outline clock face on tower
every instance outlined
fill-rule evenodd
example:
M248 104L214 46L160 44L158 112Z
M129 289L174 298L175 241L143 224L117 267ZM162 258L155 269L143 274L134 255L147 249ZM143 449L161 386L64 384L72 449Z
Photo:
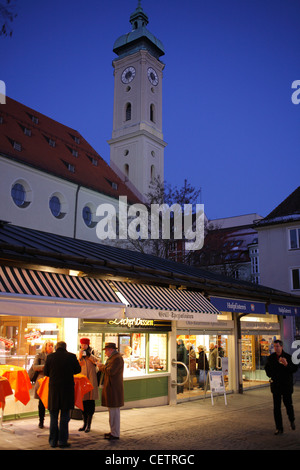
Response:
M156 86L158 83L158 76L156 72L153 68L149 67L147 71L147 74L148 78L152 85Z
M129 66L122 72L121 79L123 83L127 84L131 82L134 79L136 72L135 68L133 66Z

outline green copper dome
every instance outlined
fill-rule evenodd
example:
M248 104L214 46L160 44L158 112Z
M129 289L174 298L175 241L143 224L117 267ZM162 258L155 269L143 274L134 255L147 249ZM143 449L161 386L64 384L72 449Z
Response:
M146 50L156 58L159 59L160 56L164 55L164 47L161 41L154 36L146 27L148 23L148 17L141 7L141 1L139 0L137 8L130 17L130 22L132 26L132 31L119 37L114 43L113 50L120 58L138 51L142 49Z

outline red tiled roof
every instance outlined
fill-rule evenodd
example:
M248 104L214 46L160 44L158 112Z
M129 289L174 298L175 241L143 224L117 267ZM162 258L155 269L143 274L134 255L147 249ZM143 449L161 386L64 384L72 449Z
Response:
M120 195L127 196L129 203L141 202L138 198L82 136L79 132L60 123L8 97L5 104L0 104L0 152L10 158L48 173L94 190L117 199ZM55 141L54 147L50 144ZM16 145L20 150L15 149Z

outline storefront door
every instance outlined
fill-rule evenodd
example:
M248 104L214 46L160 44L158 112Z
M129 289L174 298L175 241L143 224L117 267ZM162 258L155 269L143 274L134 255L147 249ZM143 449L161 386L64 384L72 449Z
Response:
M177 331L177 361L185 364L189 372L189 377L185 368L182 364L177 364L177 383L183 383L177 386L177 401L186 400L191 400L205 395L206 386L209 390L209 383L207 376L209 370L222 370L224 374L224 379L227 390L229 373L228 370L229 341L230 335L218 332L206 332L187 330L189 331Z

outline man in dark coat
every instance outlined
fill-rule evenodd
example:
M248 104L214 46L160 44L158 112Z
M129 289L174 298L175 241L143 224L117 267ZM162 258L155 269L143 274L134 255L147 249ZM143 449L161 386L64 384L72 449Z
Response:
M283 428L281 408L281 400L283 397L283 402L286 408L286 410L292 429L295 430L295 419L292 399L293 387L293 374L297 371L298 367L297 365L293 364L291 355L283 351L283 344L281 340L274 340L274 352L268 357L265 369L267 376L270 377L271 391L273 395L274 417L276 428L275 434L283 434Z
M67 352L65 342L58 342L56 348L56 352L47 356L47 358L44 369L44 374L49 377L49 384L48 407L50 414L50 427L49 442L52 448L58 446L60 447L68 447L68 425L70 417L70 409L74 409L74 375L81 372L81 368L75 354ZM58 427L58 418L60 410L60 422Z
M109 415L110 433L105 433L104 438L111 440L120 438L120 409L124 404L124 390L123 379L124 361L122 356L117 350L115 343L106 343L104 348L107 359L106 364L98 364L99 369L104 375L104 379L102 393L102 406L108 407Z

